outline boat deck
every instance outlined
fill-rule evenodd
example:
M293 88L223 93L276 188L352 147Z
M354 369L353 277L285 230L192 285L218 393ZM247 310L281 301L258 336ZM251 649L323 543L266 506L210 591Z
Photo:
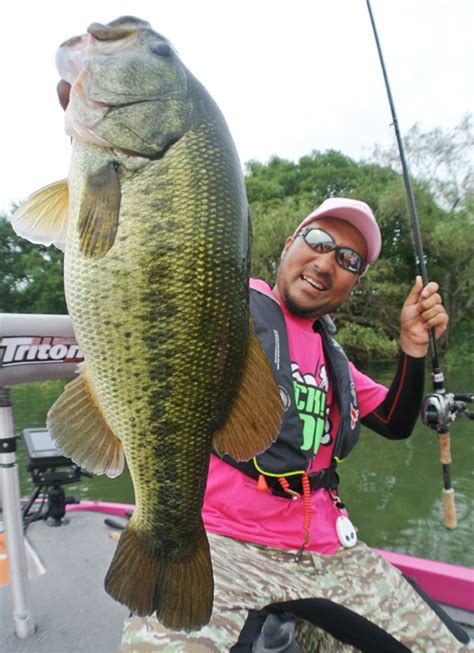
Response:
M5 653L110 653L119 651L123 622L128 615L128 609L115 601L104 591L103 582L117 543L109 537L113 531L104 524L104 514L89 512L75 511L68 514L69 523L60 527L50 527L43 521L34 522L28 527L26 535L46 571L40 575L36 575L34 560L29 555L31 604L32 619L36 627L33 635L26 639L18 639L15 633L10 585L0 587L0 650Z
M33 522L28 528L26 534L31 547L27 546L31 599L31 614L36 630L28 639L18 639L15 633L10 585L0 586L0 652L8 653L118 653L124 619L128 616L128 610L110 598L104 589L103 582L116 546L116 540L110 536L118 533L104 523L107 514L78 509L67 513L69 523L60 527L49 527L44 520ZM472 612L456 608L447 607L448 613L474 637L474 621ZM114 521L123 522L120 516L108 515Z

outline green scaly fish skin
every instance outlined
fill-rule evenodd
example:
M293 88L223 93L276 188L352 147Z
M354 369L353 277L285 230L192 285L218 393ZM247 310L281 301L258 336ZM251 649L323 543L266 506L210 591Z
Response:
M122 196L119 226L113 247L105 257L94 261L82 254L76 227L86 174L110 160L110 151L75 142L70 177L71 212L65 261L65 285L68 308L105 420L122 442L133 481L137 505L131 524L154 537L168 556L180 557L193 545L199 519L212 435L224 424L239 385L248 342L247 283L247 208L237 160L211 117L204 124L190 130L160 160L148 162L139 172L131 172L119 167Z

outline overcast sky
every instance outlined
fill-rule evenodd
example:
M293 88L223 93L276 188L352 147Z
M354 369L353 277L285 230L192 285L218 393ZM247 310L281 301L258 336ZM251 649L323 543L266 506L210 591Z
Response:
M0 10L1 101L0 106L0 210L8 209L11 202L22 200L42 186L67 176L70 148L55 90L58 79L54 59L57 46L67 38L84 32L90 22L106 22L126 13L141 17L173 42L186 66L202 81L224 112L243 164L250 159L266 162L273 154L294 160L314 150L337 149L356 159L368 154L375 143L387 145L393 141L390 112L365 0L81 0L74 2L3 0ZM378 28L402 134L417 121L425 128L452 128L467 112L474 112L474 0L372 0L372 8Z

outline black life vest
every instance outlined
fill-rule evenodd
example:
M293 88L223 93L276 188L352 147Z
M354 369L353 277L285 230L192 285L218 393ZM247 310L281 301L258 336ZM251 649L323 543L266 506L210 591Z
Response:
M270 362L285 405L285 411L280 433L277 440L271 447L248 462L237 462L226 454L222 459L256 480L262 473L268 481L284 476L289 480L294 476L300 476L306 472L314 455L312 450L302 450L302 421L297 411L285 320L278 302L270 296L256 289L250 289L250 306L255 331ZM359 438L360 430L359 408L355 387L345 353L329 332L326 321L323 317L314 323L313 329L321 334L325 357L333 390L334 399L337 403L340 414L340 420L333 450L332 467L314 475L313 487L337 487L338 479L335 470L337 462L345 458L355 446ZM270 483L272 488L277 488L278 484Z

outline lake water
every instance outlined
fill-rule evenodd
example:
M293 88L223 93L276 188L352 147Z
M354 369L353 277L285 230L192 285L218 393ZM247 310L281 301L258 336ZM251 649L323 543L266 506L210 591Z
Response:
M389 441L366 429L362 431L360 443L346 461L339 466L341 481L340 495L348 508L353 522L357 525L360 538L372 546L468 566L474 566L472 539L474 531L474 422L463 415L451 427L452 467L452 483L455 490L458 521L458 529L450 531L443 526L442 478L437 434L419 422L412 437L405 441ZM15 432L20 433L24 428L43 427L47 410L62 390L63 382L49 381L14 387L11 392ZM133 488L127 469L119 478L111 479L103 476L83 479L79 484L66 486L66 495L78 495L82 498L130 503L134 502ZM446 387L451 392L474 392L474 371L471 366L452 370L447 376ZM18 453L21 489L23 495L31 495L34 488L26 468L26 454L21 441ZM379 369L367 372L379 382L389 383L392 373Z

